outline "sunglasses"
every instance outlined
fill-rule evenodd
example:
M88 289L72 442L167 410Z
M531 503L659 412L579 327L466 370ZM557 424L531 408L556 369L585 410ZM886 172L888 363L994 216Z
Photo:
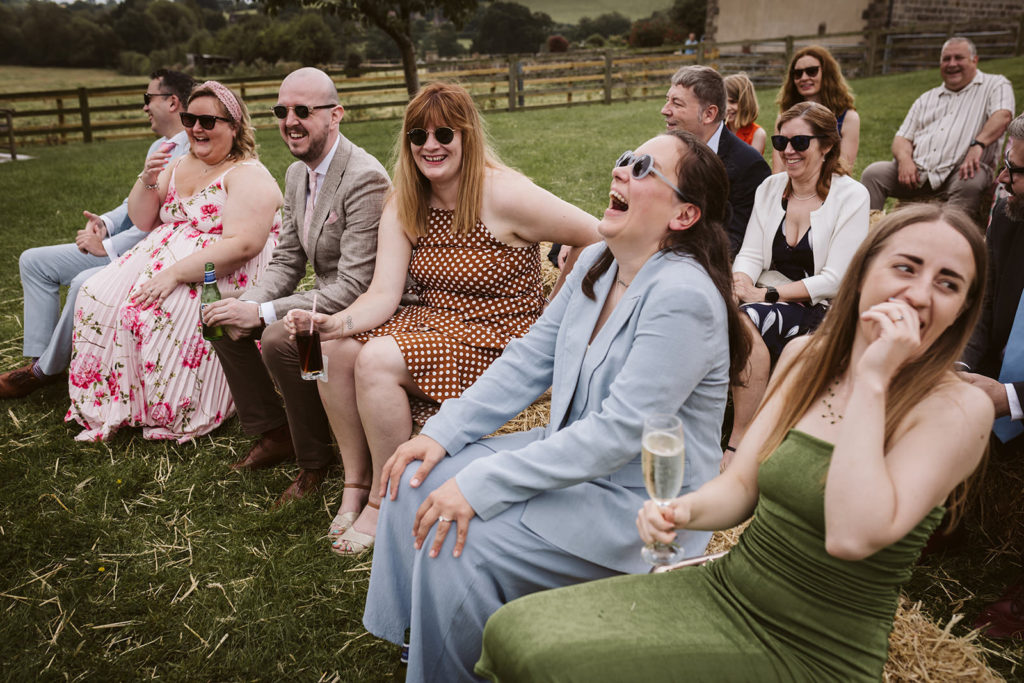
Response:
M414 128L408 131L407 135L411 143L417 146L422 146L427 142L430 132L422 128ZM449 127L437 127L433 132L435 139L438 143L443 145L451 143L454 138L455 130Z
M194 127L197 121L204 130L213 130L217 121L223 121L229 123L233 123L233 119L212 115L198 115L186 112L182 112L179 116L183 126L190 129Z
M791 145L795 151L800 152L807 150L812 139L825 139L829 136L819 135L796 135L791 137L787 137L782 135L773 135L771 138L773 148L780 152L785 151L787 145Z
M153 93L145 92L143 96L144 102L145 105L149 105L153 97L173 97L173 94L159 93Z
M1014 166L1010 161L1008 155L1004 157L1004 169L1007 173L1009 177L1009 184L1012 185L1014 181L1014 174L1024 174L1024 166Z
M646 177L652 173L660 180L669 187L674 190L681 200L685 202L694 203L673 183L654 167L654 158L647 154L635 155L631 149L623 153L619 158L615 164L615 168L625 167L632 165L631 174L633 178L638 180Z
M289 110L293 110L296 116L300 119L305 119L309 117L313 111L323 109L332 109L338 105L328 104L326 105L311 106L305 105L298 105L292 106L276 105L271 108L274 114L277 118L282 120L286 118Z
M791 73L792 73L794 79L798 79L803 78L804 74L812 78L817 76L820 70L820 66L812 66L804 68L794 68Z

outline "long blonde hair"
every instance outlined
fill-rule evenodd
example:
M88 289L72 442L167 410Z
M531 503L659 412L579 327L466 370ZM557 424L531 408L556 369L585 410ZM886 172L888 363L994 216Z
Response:
M754 86L745 72L741 72L724 77L724 83L728 99L737 102L737 109L731 130L735 131L743 128L756 120L759 114L759 106Z
M422 87L406 108L402 129L393 154L395 161L393 194L395 198L399 220L406 233L413 239L427 233L431 189L430 182L418 169L410 151L409 131L415 128L427 129L446 125L461 132L462 154L458 192L451 230L458 234L469 234L481 215L485 174L486 168L500 168L504 166L490 147L483 121L468 91L455 83L435 82Z
M838 292L822 324L794 359L784 378L768 391L758 412L778 393L782 410L768 437L761 446L759 457L762 462L777 448L787 433L812 407L828 384L847 370L859 319L859 300L866 272L880 251L892 236L908 226L926 222L943 221L967 239L974 260L975 276L968 289L962 310L954 322L934 341L929 349L900 368L891 380L887 391L885 421L885 448L913 407L940 385L956 380L951 373L952 364L959 358L979 317L986 277L987 253L983 237L975 224L960 208L939 204L916 204L899 209L880 220L862 244L852 259Z

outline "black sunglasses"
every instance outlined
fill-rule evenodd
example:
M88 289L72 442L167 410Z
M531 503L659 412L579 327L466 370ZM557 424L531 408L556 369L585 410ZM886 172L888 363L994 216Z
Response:
M144 102L145 105L149 105L153 97L173 97L175 94L159 93L153 93L145 92L143 96Z
M820 66L812 66L804 68L795 68L791 71L794 79L799 79L803 77L806 72L807 76L812 78L817 76L820 70Z
M411 143L417 146L422 146L427 142L430 132L422 128L414 128L408 131L407 135ZM433 132L435 139L438 143L443 145L451 143L454 138L455 130L449 127L437 127Z
M773 148L780 152L785 151L787 145L791 145L794 150L799 152L807 150L812 139L827 139L828 136L820 135L796 135L791 137L787 137L782 135L773 135L771 138Z
M186 112L182 112L179 116L183 126L190 129L194 127L197 121L204 130L213 130L217 121L223 121L229 123L233 123L233 119L212 115L198 115Z
M1004 169L1007 173L1009 177L1009 184L1012 185L1014 181L1014 174L1024 174L1024 166L1014 166L1010 161L1008 155L1004 155Z
M338 105L329 104L325 105L312 106L304 105L298 105L292 106L276 105L271 109L277 118L282 120L286 118L289 110L293 110L296 116L300 119L305 119L309 117L314 110L327 109L332 109Z
M673 183L654 167L654 158L647 154L636 155L631 150L623 153L618 159L615 164L615 168L624 167L632 165L631 174L633 178L638 180L646 177L652 173L660 180L676 192L681 200L685 202L694 203Z

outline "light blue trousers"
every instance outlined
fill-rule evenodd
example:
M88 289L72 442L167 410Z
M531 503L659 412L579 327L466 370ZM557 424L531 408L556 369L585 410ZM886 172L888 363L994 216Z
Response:
M467 542L459 559L451 556L456 534L452 528L437 558L427 556L437 528L428 535L420 552L413 549L412 524L417 510L428 494L477 458L494 452L485 439L440 462L417 490L407 486L419 463L415 462L405 469L397 501L382 500L370 581L363 623L372 634L401 645L407 628L411 630L407 681L478 681L472 670L481 652L482 633L488 617L502 605L518 597L543 590L619 575L616 571L585 561L549 543L519 522L525 505L520 502L485 522L476 516L469 524ZM496 442L521 435L513 434L491 440Z
M26 357L38 358L39 369L46 374L57 374L64 371L70 363L76 297L80 287L87 279L111 262L107 256L100 257L82 253L74 243L27 249L20 255L19 264L24 296L24 333L23 352ZM135 228L116 235L114 244L122 253L147 235ZM68 286L65 305L62 311L60 305L60 286Z

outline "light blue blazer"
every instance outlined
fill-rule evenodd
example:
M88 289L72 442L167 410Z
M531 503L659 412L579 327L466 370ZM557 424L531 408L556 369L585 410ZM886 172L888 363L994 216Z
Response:
M595 301L585 297L580 288L581 279L606 247L600 243L585 250L560 292L526 336L512 342L483 375L458 399L447 401L422 430L455 457L472 441L493 432L552 386L551 420L547 427L485 440L479 444L496 452L467 464L454 479L478 516L486 520L517 503L525 502L520 522L547 541L580 558L617 571L635 573L650 570L638 555L642 544L633 521L646 498L639 453L644 417L654 413L678 414L685 428L686 462L683 493L695 489L718 473L721 456L720 437L729 380L729 349L725 303L705 271L693 259L659 252L643 266L592 343L588 343L603 305L618 273L615 264L595 282ZM679 539L688 555L702 553L711 535L707 532L682 532Z

